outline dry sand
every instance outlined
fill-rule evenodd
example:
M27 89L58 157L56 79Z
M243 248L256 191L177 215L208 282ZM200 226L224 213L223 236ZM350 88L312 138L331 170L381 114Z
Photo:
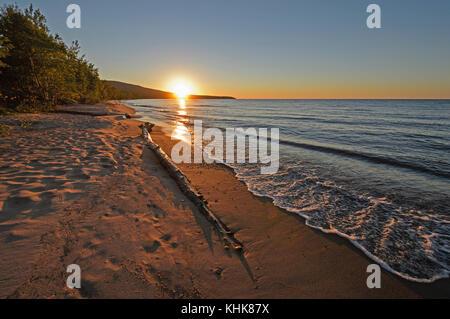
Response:
M16 116L0 117L0 123L9 124L11 135L0 139L0 298L257 298L392 297L450 296L449 280L442 280L431 285L412 284L383 271L381 289L368 289L366 285L366 266L372 262L344 239L321 233L305 226L302 219L275 207L270 201L253 196L230 170L219 165L180 165L196 188L203 193L214 213L233 231L236 238L244 244L243 255L227 248L212 225L184 195L162 167L154 154L145 144L136 120L123 118L114 114L135 113L119 103L58 109L69 113L26 115L34 123L25 129L19 125L26 122ZM72 290L66 287L66 266L74 263L80 265L82 272L82 288ZM156 128L152 134L153 139L169 154L171 140ZM74 111L110 116L95 116L68 114Z

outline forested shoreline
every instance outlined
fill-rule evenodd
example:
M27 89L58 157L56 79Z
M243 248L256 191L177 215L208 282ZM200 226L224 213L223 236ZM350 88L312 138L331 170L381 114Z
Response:
M74 104L78 103L93 104L103 100L116 99L130 99L134 98L133 94L119 90L100 78L97 70L94 65L87 60L85 56L80 54L80 47L77 41L68 46L58 34L51 34L46 24L46 18L38 9L34 9L32 5L24 10L15 5L7 5L0 9L0 107L1 113L17 112L35 112L52 110L55 105L62 104Z

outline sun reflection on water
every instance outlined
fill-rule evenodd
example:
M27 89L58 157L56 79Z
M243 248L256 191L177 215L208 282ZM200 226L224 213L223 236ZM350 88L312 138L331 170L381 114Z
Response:
M190 136L189 132L187 128L182 122L176 121L176 125L173 132L172 136L175 140L176 139L186 142L189 142Z
M178 105L179 109L176 111L179 118L175 121L175 125L172 137L179 140L190 143L190 136L189 131L185 124L189 122L188 115L186 109L186 99L178 99Z

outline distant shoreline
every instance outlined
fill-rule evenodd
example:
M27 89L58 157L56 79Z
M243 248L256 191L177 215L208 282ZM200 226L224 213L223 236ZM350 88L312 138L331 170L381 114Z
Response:
M113 81L107 80L106 82L108 83L118 90L121 91L124 96L129 96L129 98L122 98L119 100L147 99L179 99L174 93L165 91L148 88L141 86L118 81ZM198 95L189 95L189 99L236 99L236 98L229 96Z

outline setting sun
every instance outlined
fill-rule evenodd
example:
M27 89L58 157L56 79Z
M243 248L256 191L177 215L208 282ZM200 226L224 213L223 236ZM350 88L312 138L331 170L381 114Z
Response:
M186 98L190 95L192 94L192 87L189 82L183 79L176 79L172 84L170 88L171 92L173 92L178 98L182 99Z

